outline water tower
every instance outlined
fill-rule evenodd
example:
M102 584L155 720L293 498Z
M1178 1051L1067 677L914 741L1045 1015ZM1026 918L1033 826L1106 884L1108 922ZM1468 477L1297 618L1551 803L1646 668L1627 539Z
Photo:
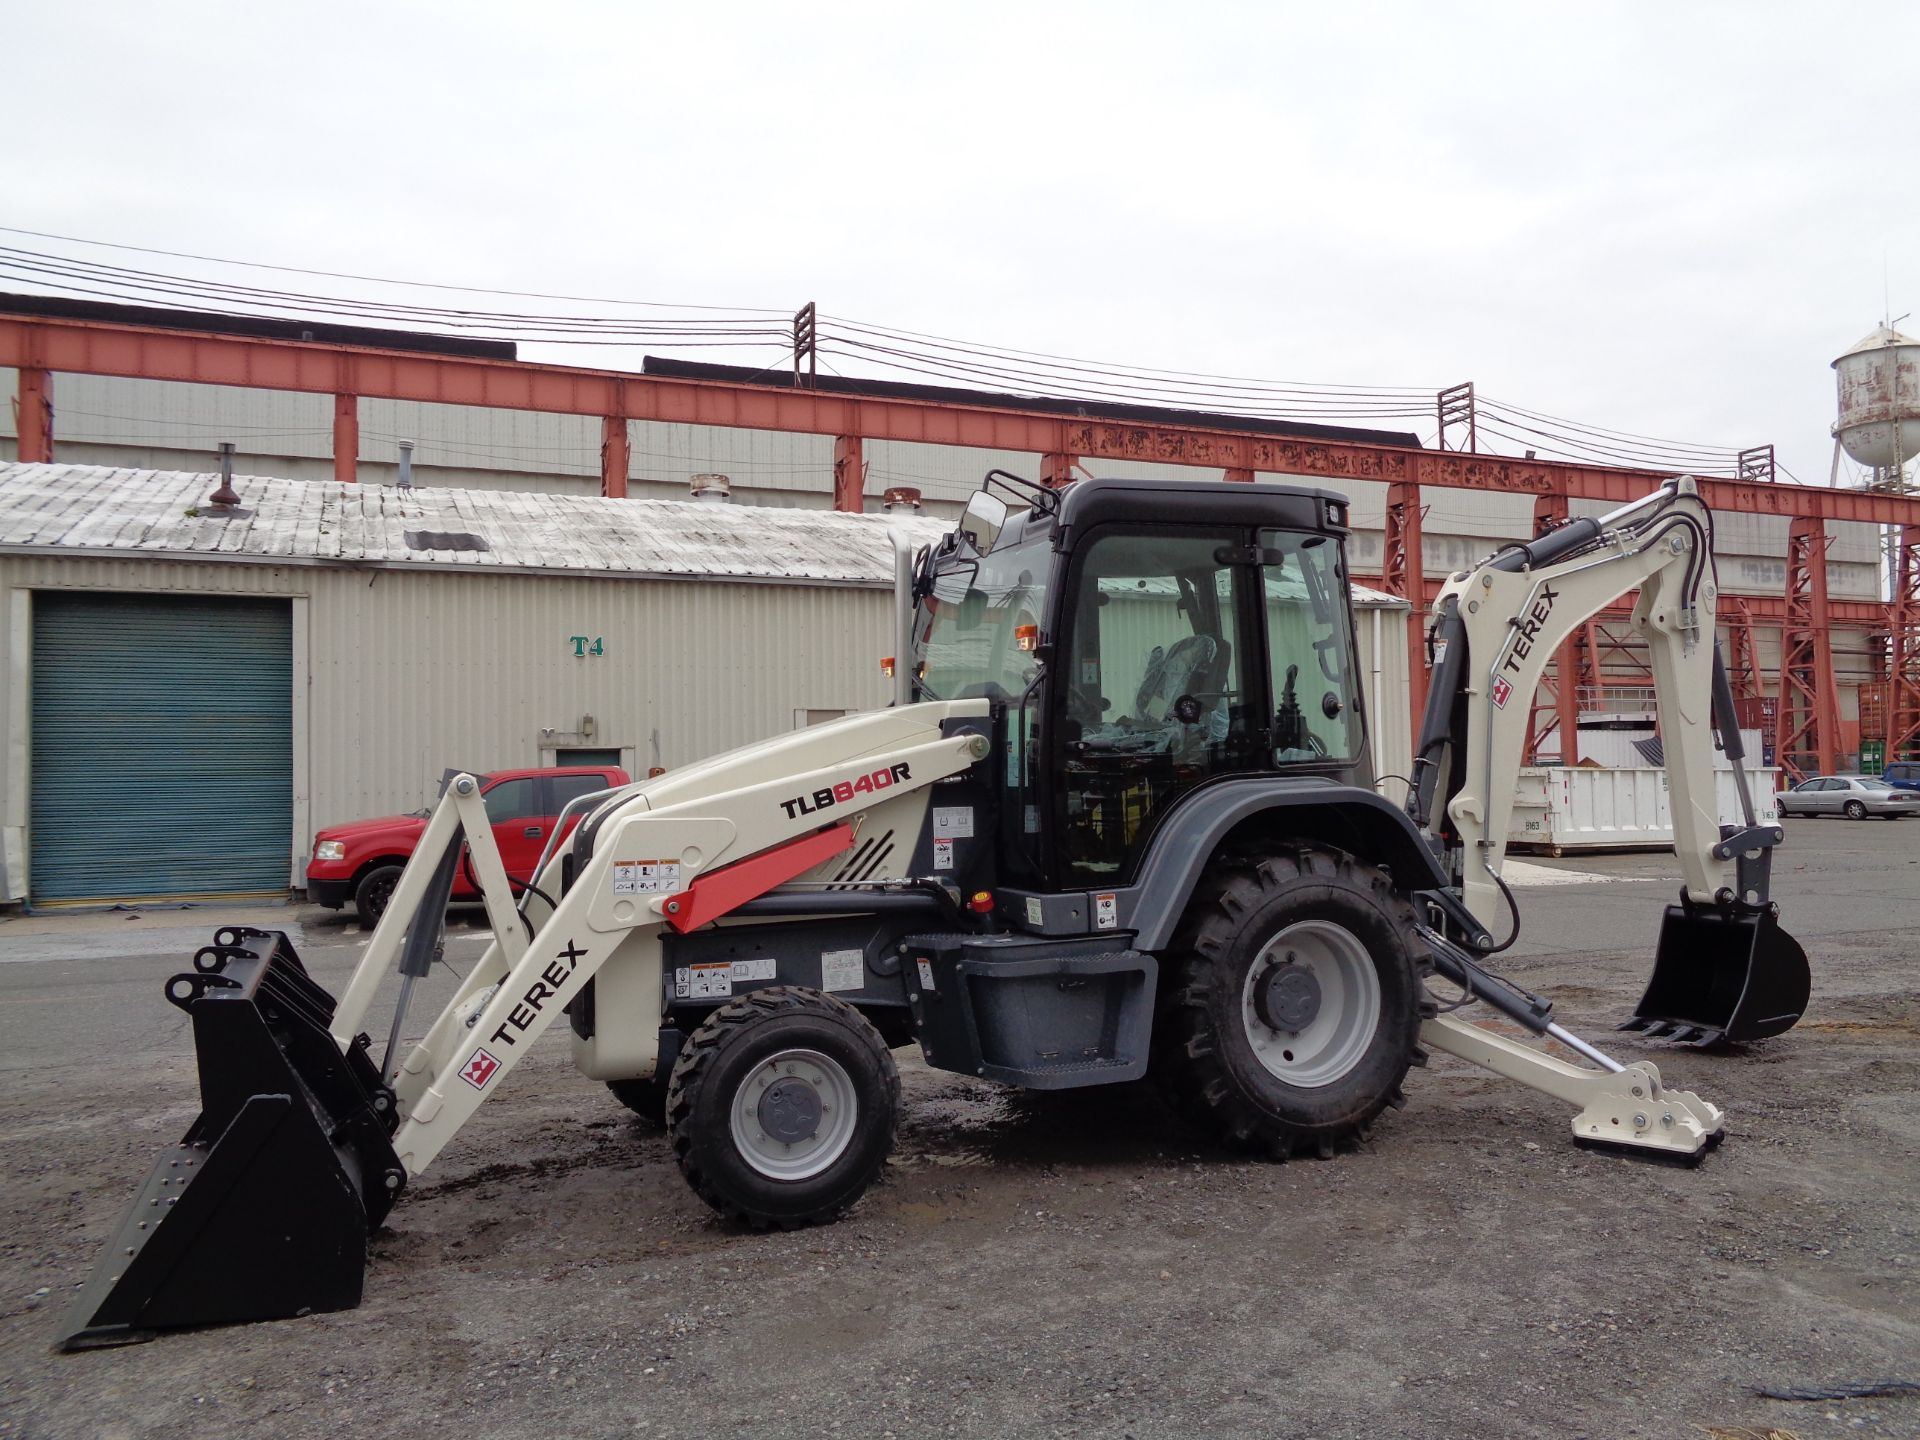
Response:
M1831 363L1837 376L1838 418L1832 430L1839 448L1859 464L1872 470L1874 488L1904 489L1904 467L1920 453L1920 343L1895 331L1890 324L1882 324Z

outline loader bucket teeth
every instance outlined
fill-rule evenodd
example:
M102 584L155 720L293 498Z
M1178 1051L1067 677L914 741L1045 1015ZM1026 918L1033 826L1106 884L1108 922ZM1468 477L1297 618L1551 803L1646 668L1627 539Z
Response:
M406 1176L387 1138L391 1099L361 1044L343 1054L329 1033L333 998L309 977L284 934L235 928L223 931L194 957L195 970L169 979L165 996L193 1019L203 1109L182 1140L159 1157L91 1277L76 1294L57 1342L62 1348L121 1343L160 1329L276 1318L355 1307L361 1298L368 1232L382 1221Z
M1810 995L1810 972L1805 952L1768 910L1726 910L1682 904L1666 908L1653 974L1633 1017L1622 1026L1702 1047L1723 1043L1744 1043L1785 1033L1802 1017Z

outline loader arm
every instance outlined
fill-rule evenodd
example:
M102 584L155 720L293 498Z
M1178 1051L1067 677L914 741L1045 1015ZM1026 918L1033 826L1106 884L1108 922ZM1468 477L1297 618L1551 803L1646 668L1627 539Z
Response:
M343 997L330 1028L343 1053L352 1047L380 978L400 956L400 933L420 920L403 909L429 895L424 877L462 837L471 845L495 939L422 1038L390 1073L399 1123L391 1143L408 1177L424 1170L595 974L620 952L625 970L660 995L660 931L710 918L814 869L847 847L866 810L965 770L983 757L987 742L977 735L941 736L938 721L948 712L985 712L985 702L953 702L918 728L928 739L800 773L739 776L747 782L677 801L637 788L601 817L591 852L562 893L563 859L555 857L534 884L557 902L551 910L535 897L525 922L515 913L483 813L468 815L479 800L470 776L453 779ZM803 809L792 797L845 794L826 811ZM642 1027L628 1039L650 1053L628 1057L635 1063L651 1063L654 1035ZM856 782L885 774L887 781L856 791Z

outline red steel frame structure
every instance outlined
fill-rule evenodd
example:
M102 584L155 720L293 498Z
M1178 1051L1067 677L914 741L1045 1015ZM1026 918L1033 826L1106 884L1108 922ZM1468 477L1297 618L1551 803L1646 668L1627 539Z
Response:
M1537 515L1564 515L1570 499L1626 504L1668 476L1663 472L1452 450L1421 450L1324 438L1292 438L1196 424L1149 423L995 407L979 401L845 394L798 386L666 377L511 360L156 328L121 322L0 314L0 364L19 371L19 457L50 462L54 443L53 375L64 372L333 395L335 476L356 479L360 396L601 417L603 495L625 496L630 463L629 420L656 421L834 436L835 507L855 511L864 504L864 440L892 440L1038 453L1046 481L1062 484L1081 460L1120 459L1212 469L1240 481L1260 471L1331 480L1380 482L1389 487L1384 585L1416 603L1409 622L1415 697L1426 688L1419 616L1434 588L1423 573L1421 488L1429 486L1534 495ZM1783 667L1781 715L1813 715L1789 731L1801 755L1827 769L1838 763L1837 704L1824 625L1853 623L1890 635L1899 662L1890 685L1889 726L1909 745L1920 732L1920 683L1896 683L1920 671L1920 601L1912 543L1903 542L1897 603L1833 601L1826 596L1825 543L1804 543L1830 520L1892 525L1920 537L1920 496L1820 488L1747 478L1701 480L1701 493L1713 509L1784 517L1794 523L1796 561L1785 597L1747 599L1751 617L1810 639L1813 661ZM1575 703L1576 683L1554 705Z

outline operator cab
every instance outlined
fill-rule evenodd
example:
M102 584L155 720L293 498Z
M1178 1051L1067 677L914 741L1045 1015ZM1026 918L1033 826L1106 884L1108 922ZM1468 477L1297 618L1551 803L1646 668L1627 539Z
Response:
M922 557L915 586L913 681L916 700L988 697L1005 736L999 801L1002 877L1041 889L1127 884L1155 827L1187 793L1221 778L1281 772L1370 786L1345 564L1347 500L1323 490L1236 483L1093 479L1053 491L996 471L970 501L957 529Z

